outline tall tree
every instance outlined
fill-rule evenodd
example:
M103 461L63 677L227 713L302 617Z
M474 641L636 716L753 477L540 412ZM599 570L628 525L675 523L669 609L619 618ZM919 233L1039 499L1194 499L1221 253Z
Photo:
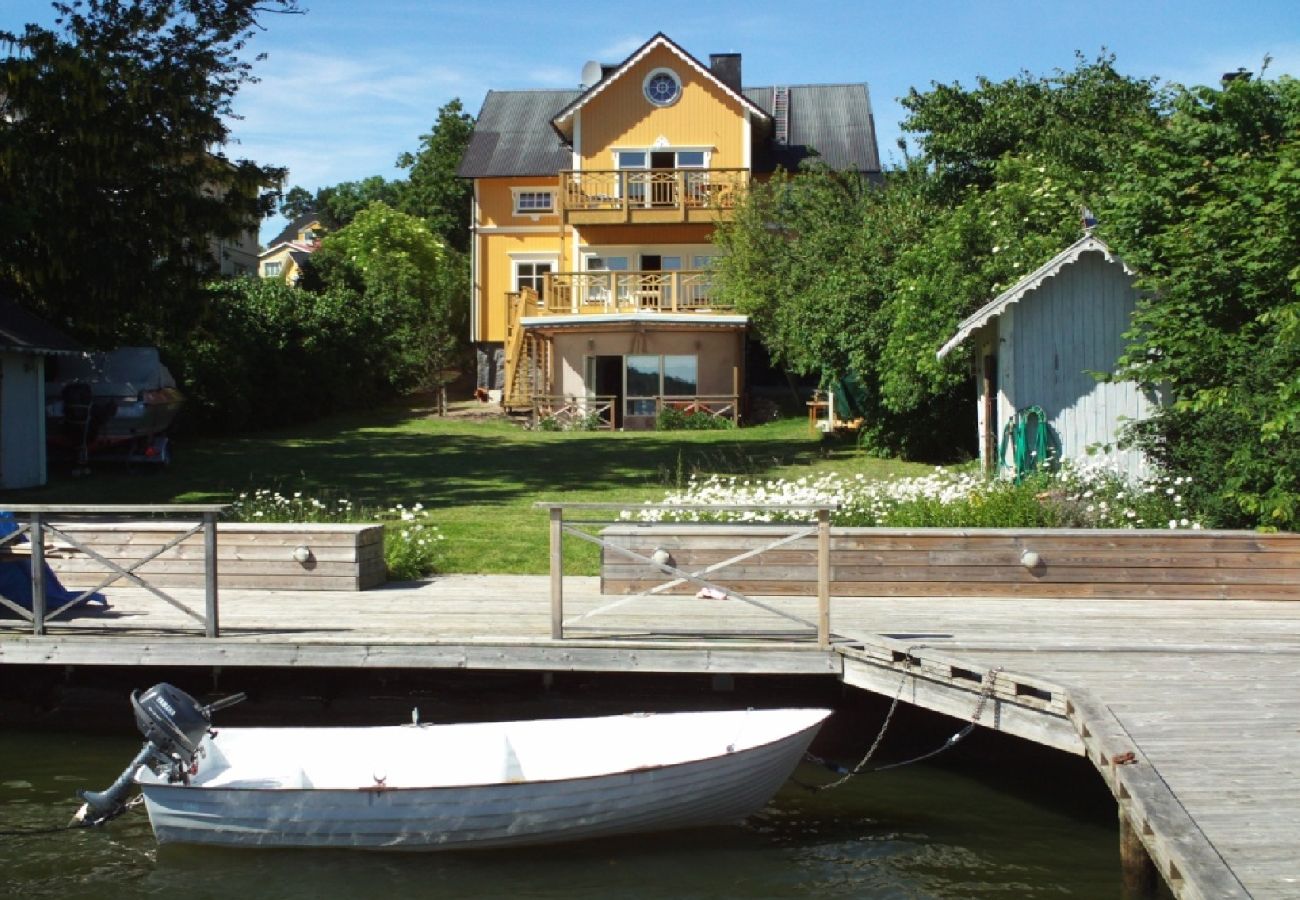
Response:
M379 337L368 343L367 365L380 374L389 390L408 390L436 385L438 371L457 362L468 310L468 268L464 255L448 248L424 221L376 202L360 212L350 224L324 237L320 249L312 255L303 287L310 291L351 291L354 297L354 317L366 321Z
M279 205L280 214L292 221L307 213L316 211L318 207L317 197L305 188L295 185L280 198Z
M457 97L439 109L437 119L430 133L421 136L421 147L414 153L403 153L397 160L398 166L409 170L408 181L400 207L404 212L421 218L454 249L465 253L469 245L469 221L472 189L468 181L459 177L457 171L473 130L474 118L464 111L461 101Z
M344 182L318 190L314 209L322 218L325 225L331 229L339 229L352 223L359 214L376 202L392 208L399 208L407 185L401 181L389 181L376 174L357 181Z
M720 264L724 292L753 316L759 334L775 356L797 370L856 376L867 395L871 421L866 438L881 452L914 452L947 431L955 434L937 443L959 446L949 410L969 407L969 360L959 352L939 361L934 355L962 318L1078 237L1080 205L1093 200L1112 179L1137 135L1159 115L1154 82L1118 75L1109 56L1042 79L1025 73L1002 82L981 79L973 90L947 84L908 94L906 128L915 134L921 153L885 176L882 187L865 190L833 172L804 171L756 189L734 222L719 229L718 240L729 252Z
M75 0L55 3L55 28L29 23L21 33L0 32L6 55L0 59L0 248L0 284L90 343L161 341L188 328L199 287L213 267L208 241L242 234L271 209L271 196L263 190L280 181L282 170L224 156L235 92L254 77L245 47L264 12L297 12L296 0Z
M1197 87L1176 90L1168 117L1143 131L1100 214L1103 232L1141 276L1148 297L1138 310L1127 360L1132 375L1165 391L1170 402L1139 432L1143 446L1173 474L1185 478L1183 490L1219 525L1296 528L1300 521L1300 265L1300 80L1285 77L1275 80L1238 78L1219 88Z
M915 134L922 152L917 161L930 174L925 191L939 209L925 235L898 255L890 339L880 359L882 391L890 408L900 411L916 409L963 386L968 378L969 361L965 347L939 361L934 354L962 319L1081 235L1080 207L1097 202L1142 130L1159 118L1159 98L1153 78L1135 78L1118 73L1112 56L1104 54L1091 61L1080 56L1075 69L1041 77L1025 73L998 83L981 77L972 91L956 85L936 85L928 92L911 91L902 103L910 111L903 128Z

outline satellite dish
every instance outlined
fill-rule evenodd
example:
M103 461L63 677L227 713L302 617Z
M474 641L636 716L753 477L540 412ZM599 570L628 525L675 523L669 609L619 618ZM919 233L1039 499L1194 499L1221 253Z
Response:
M597 83L602 77L602 66L598 61L592 60L585 63L582 69L581 76L581 85L585 88L590 87Z

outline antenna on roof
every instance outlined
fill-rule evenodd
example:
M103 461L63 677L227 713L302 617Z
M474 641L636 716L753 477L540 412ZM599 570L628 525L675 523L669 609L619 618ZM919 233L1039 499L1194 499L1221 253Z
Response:
M601 79L603 68L598 61L592 60L585 63L582 69L580 88L585 89L591 87Z

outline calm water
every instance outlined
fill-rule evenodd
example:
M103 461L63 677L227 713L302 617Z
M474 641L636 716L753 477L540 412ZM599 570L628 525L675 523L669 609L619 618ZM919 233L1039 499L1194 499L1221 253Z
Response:
M1102 789L1091 790L1086 763L1019 746L995 736L976 736L945 757L945 761L861 777L834 791L814 794L789 784L763 813L737 826L541 849L450 854L391 854L338 851L241 851L156 847L144 812L131 813L102 829L31 837L0 837L0 895L28 898L274 898L326 900L374 897L657 898L952 898L1118 897L1115 809ZM0 830L23 829L64 823L76 807L75 788L105 788L140 746L132 732L118 737L5 730L0 733ZM829 779L824 770L803 765L796 776L808 781Z

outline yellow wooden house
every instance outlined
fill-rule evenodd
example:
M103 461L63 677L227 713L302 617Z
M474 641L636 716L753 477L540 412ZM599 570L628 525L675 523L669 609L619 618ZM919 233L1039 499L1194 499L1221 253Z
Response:
M271 278L281 280L291 285L298 284L306 260L319 246L323 231L320 219L316 214L309 212L298 216L279 233L258 256L258 275L263 278Z
M740 419L744 405L747 317L722 306L712 290L713 231L740 204L753 180L813 157L837 169L879 174L880 166L866 84L743 87L741 54L715 54L704 64L660 32L617 65L586 64L577 90L489 91L459 171L473 182L471 339L478 350L479 388L501 392L505 406L627 429L650 427L665 406Z

